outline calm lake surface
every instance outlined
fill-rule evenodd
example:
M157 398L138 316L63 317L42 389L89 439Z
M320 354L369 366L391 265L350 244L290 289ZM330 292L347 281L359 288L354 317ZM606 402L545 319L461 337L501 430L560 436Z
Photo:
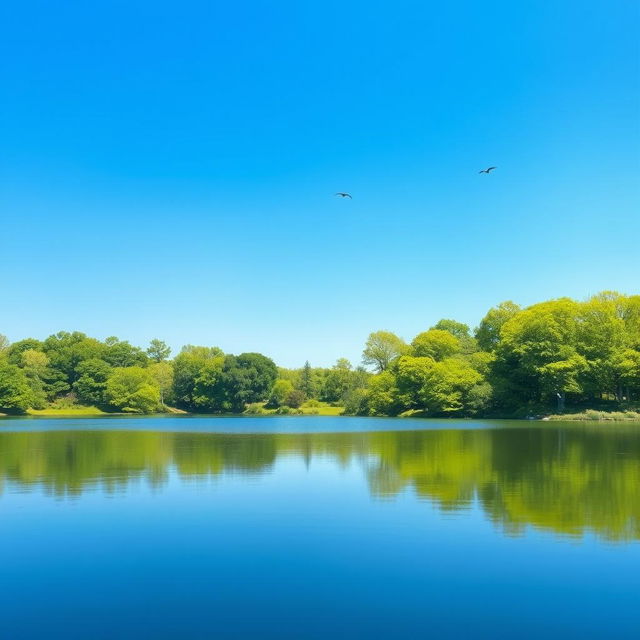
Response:
M241 418L184 417L108 418L83 419L0 419L0 638L126 639L131 638L635 638L640 638L640 426L522 422L439 421L317 417Z

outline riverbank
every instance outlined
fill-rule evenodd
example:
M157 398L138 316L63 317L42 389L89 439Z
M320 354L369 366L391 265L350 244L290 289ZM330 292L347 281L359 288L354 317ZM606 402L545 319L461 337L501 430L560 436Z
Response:
M640 412L634 411L615 411L609 412L593 410L586 410L582 412L570 414L556 414L548 416L548 421L585 421L616 422L640 422Z
M263 402L248 406L244 413L232 415L297 415L340 416L344 414L344 406L334 406L324 403L314 403L310 406L302 406L295 409L284 407L277 409L266 409ZM113 411L105 411L95 406L67 406L63 407L48 407L44 409L27 409L24 415L36 417L67 417L123 415L145 415ZM198 415L173 407L166 406L164 411L146 415L162 415L166 414L185 415ZM0 413L0 417L7 417L11 414Z
M607 411L588 409L581 412L562 414L540 415L535 419L553 422L573 421L578 422L640 422L640 411L631 410L623 411ZM315 402L308 406L304 405L298 408L282 407L278 409L265 408L264 403L257 403L248 406L243 413L234 415L264 416L275 415L288 415L327 416L336 417L344 415L344 407ZM43 409L28 409L25 414L35 417L69 417L123 415L136 415L127 413L106 411L94 406L69 406L65 407L50 407ZM433 416L424 411L410 410L399 415L398 418L420 418L427 419L442 418L442 416ZM161 415L165 414L188 415L199 415L172 407L166 407L166 411L148 415ZM511 416L490 416L494 419L515 419ZM0 417L9 417L10 414L0 412Z

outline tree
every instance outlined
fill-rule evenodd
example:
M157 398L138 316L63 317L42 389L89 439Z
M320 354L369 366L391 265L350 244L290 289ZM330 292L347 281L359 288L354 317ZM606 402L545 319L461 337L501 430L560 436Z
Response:
M223 376L224 382L228 389L228 397L234 409L243 410L245 404L267 400L269 394L277 377L277 367L271 359L259 353L243 353L236 357L234 361L230 359L225 361Z
M314 392L313 375L311 366L308 360L304 363L300 376L300 389L305 395L307 399L314 397Z
M417 357L430 357L437 361L442 360L451 356L460 350L460 340L448 331L437 329L431 329L428 331L418 334L411 343L413 355Z
M577 350L584 358L586 362L581 371L584 391L592 395L612 392L620 402L623 394L622 389L621 371L618 366L621 354L625 351L629 343L624 316L624 297L615 292L602 292L579 305L577 316Z
M32 392L31 401L33 408L40 409L46 407L47 398L47 394L45 390L45 381L48 369L49 359L44 352L31 349L27 349L21 353L22 368L26 376Z
M470 331L469 326L451 319L442 319L431 328L437 330L447 331L460 340L470 337Z
M148 362L147 354L143 350L138 347L133 346L127 341L122 341L113 336L106 339L105 343L107 347L106 352L104 355L104 360L114 367L142 367L147 366Z
M499 341L496 347L496 359L492 367L498 394L510 404L521 405L530 402L543 402L560 397L564 403L565 392L580 393L579 374L583 369L584 359L578 352L578 317L579 304L570 299L564 298L537 304L519 312L504 323L501 328Z
M0 410L5 411L22 413L31 406L32 398L32 393L25 373L16 365L11 364L5 361L0 361Z
M5 335L1 334L0 335L0 357L6 355L10 345L10 343L8 339Z
M374 366L378 372L384 371L388 368L392 361L407 352L408 348L405 342L393 333L386 331L378 331L370 334L366 341L363 353L363 364L370 366Z
M157 410L160 400L160 391L148 370L137 366L123 368L116 368L107 382L105 395L108 402L114 407L122 411L137 413L150 413Z
M149 373L154 380L160 392L160 404L165 408L165 403L170 396L173 385L173 367L169 362L155 362L148 367Z
M193 406L196 410L218 412L242 412L246 404L268 400L267 399L277 377L277 369L272 360L261 354L255 353L245 353L238 356L228 355L207 360L196 375L193 391Z
M78 380L74 383L73 388L80 402L90 405L103 405L107 402L105 397L105 393L108 379L112 372L112 367L105 361L98 358L94 358L84 361L78 365L77 372L79 376Z
M62 332L50 336L44 341L42 349L50 359L51 367L61 372L64 377L64 381L71 385L77 380L79 376L76 369L82 361L94 358L104 358L106 348L103 343L80 332Z
M27 338L11 344L6 350L6 357L11 364L22 365L22 353L28 350L42 351L44 346L42 341L31 338Z
M478 397L487 391L483 376L466 361L460 358L450 358L440 361L435 361L429 357L405 357L399 359L397 380L400 393L405 393L410 400L411 406L434 413L467 412L476 407Z
M150 341L150 344L146 352L149 358L153 361L157 363L163 362L169 358L171 351L170 347L163 341L155 338Z
M376 416L391 416L396 415L404 409L402 398L398 388L395 375L389 371L385 371L372 377L369 382L367 398L368 414Z
M284 405L293 408L297 409L305 402L306 398L305 394L300 390L296 389L292 389L285 399L284 401Z
M196 382L207 362L212 360L219 359L221 368L224 358L224 354L221 348L185 345L174 360L174 371L173 394L176 404L183 409L195 409L199 407L194 398L195 395L202 396L202 388L195 392Z
M271 407L275 407L276 408L286 404L285 400L294 389L292 382L284 379L277 379L274 384L267 404Z
M321 399L330 402L339 402L349 390L353 387L355 382L351 363L345 358L340 358L324 378L322 389L320 395Z
M476 339L480 348L485 351L493 351L499 343L500 337L500 330L504 324L521 310L520 306L510 301L506 301L499 304L497 307L490 309L481 322L475 334Z
M223 381L223 371L227 356L220 355L204 360L197 371L193 381L192 404L193 409L201 411L216 412L229 410L229 403ZM178 371L182 376L182 371L179 366Z

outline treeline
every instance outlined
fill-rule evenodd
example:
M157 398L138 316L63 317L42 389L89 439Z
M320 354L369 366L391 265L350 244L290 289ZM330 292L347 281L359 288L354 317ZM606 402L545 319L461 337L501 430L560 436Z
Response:
M640 296L627 296L612 292L602 292L583 302L562 298L522 308L513 302L503 302L488 312L472 334L468 326L452 320L442 320L429 330L417 335L409 345L393 334L378 332L370 335L364 351L364 361L376 367L377 373L347 407L349 412L372 415L396 415L408 411L437 415L522 417L555 410L562 412L568 402L575 407L623 407L640 399Z
M155 338L145 350L113 337L101 341L79 332L60 332L42 341L30 338L11 344L0 335L0 411L8 413L78 404L96 406L108 411L147 413L175 408L202 413L278 412L287 413L323 403L343 407L348 414L396 416L407 412L433 416L519 416L552 410L564 410L565 405L591 407L608 405L622 407L640 399L640 296L628 296L606 291L581 303L564 297L523 308L512 302L504 302L489 311L474 331L456 320L443 319L408 343L389 331L374 331L366 341L361 366L354 367L347 359L340 359L332 368L314 368L307 362L301 369L279 369L271 359L259 353L227 354L217 347L187 345L171 360L169 346Z

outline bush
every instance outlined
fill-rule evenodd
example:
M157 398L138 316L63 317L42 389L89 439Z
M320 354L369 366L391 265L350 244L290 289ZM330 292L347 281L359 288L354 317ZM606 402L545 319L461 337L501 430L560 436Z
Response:
M297 409L303 404L306 398L305 394L299 390L295 389L289 393L285 400L284 404L288 407Z
M244 413L250 415L266 415L267 413L262 403L250 403L245 407Z

